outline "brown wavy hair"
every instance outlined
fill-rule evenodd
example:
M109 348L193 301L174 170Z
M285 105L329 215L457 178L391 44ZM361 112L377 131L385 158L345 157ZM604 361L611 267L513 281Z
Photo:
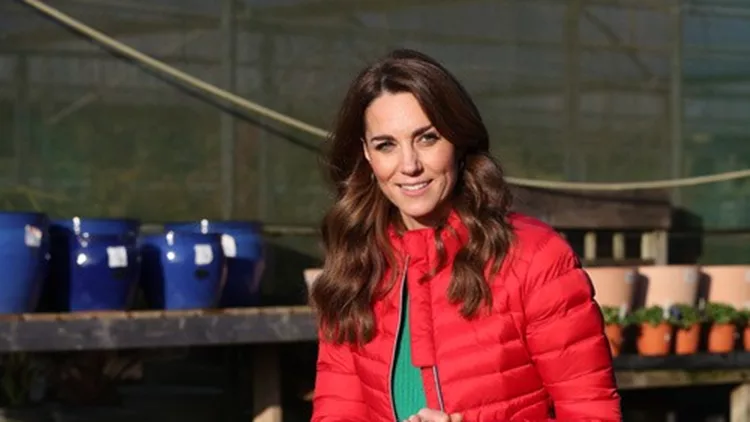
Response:
M317 313L321 332L326 339L338 343L367 343L375 334L373 303L393 286L397 271L392 271L389 283L381 283L387 270L396 267L397 261L388 238L388 229L391 224L401 225L394 206L385 196L373 179L371 167L364 157L362 142L365 133L364 115L371 102L383 93L410 93L414 95L433 125L443 137L456 146L459 174L451 200L452 206L469 231L469 241L461 249L453 261L452 278L447 294L451 303L461 304L461 314L468 319L476 316L484 304L489 309L492 304L491 290L483 272L490 262L492 274L498 271L509 248L512 232L506 219L511 203L511 197L500 166L489 154L489 135L477 108L468 94L456 78L434 59L416 51L401 49L392 52L359 73L350 86L341 106L329 143L330 148L326 163L328 175L335 187L335 202L322 220L322 232L325 260L323 271L311 290L311 301ZM446 263L442 241L436 236L440 263L433 273L440 270Z

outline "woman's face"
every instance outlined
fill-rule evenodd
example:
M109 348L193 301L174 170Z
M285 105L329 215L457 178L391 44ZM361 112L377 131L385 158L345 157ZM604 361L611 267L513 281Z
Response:
M450 207L449 200L457 179L457 169L454 145L439 134L425 114L416 98L410 93L385 93L373 101L365 112L365 127L364 154L370 165L380 188L385 195L399 210L407 230L433 226L445 216Z

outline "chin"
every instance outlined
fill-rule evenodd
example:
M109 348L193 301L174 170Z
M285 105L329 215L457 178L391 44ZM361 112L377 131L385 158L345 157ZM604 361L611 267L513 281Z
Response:
M427 206L423 207L398 207L401 214L415 220L421 220L428 219L436 213L437 206Z
M402 214L407 215L414 218L420 218L428 216L436 211L436 204L394 204Z

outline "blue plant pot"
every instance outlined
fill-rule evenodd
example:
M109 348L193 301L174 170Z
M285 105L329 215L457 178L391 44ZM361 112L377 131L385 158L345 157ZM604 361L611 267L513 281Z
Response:
M50 226L51 250L50 275L45 291L45 305L57 311L126 310L131 306L138 280L140 259L137 248L136 242L140 227L139 221L131 219L76 218L54 221Z
M168 310L181 309L200 309L213 308L217 306L226 281L226 261L221 244L221 236L217 234L183 233L170 231L163 234L144 236L140 239L140 251L142 259L141 272L141 284L146 300L151 307Z
M119 235L89 235L88 237L78 236L66 236L62 238L53 238L53 268L52 275L54 295L57 311L83 311L126 310L131 306L136 288L139 265L137 248ZM61 246L64 241L65 247Z
M48 217L43 213L23 212L0 212L0 261L4 274L4 279L0 286L0 313L8 314L32 312L36 309L48 267L49 253Z
M241 307L256 306L260 304L260 284L265 262L261 223L250 221L220 221L200 220L189 222L177 222L165 224L165 230L170 231L200 233L210 233L222 235L222 247L227 258L227 280L218 306L225 307Z

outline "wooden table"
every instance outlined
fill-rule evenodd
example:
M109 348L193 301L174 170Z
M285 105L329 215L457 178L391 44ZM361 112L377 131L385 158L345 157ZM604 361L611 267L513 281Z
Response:
M308 342L317 340L314 316L309 307L284 307L280 308L236 309L212 311L157 311L45 314L32 314L0 317L0 352L36 352L102 350L223 345L252 345L253 407L257 422L280 422L282 417L280 385L280 371L276 346L281 343ZM750 421L750 353L739 352L726 355L700 354L689 356L645 357L634 355L622 355L614 361L619 388L624 390L726 384L738 384L731 397L731 422Z
M37 351L113 350L118 349L245 344L272 344L286 342L315 341L317 337L314 318L309 307L261 308L214 310L107 312L95 312L52 314L31 314L0 316L0 352Z
M51 314L31 314L0 316L0 353L113 350L199 346L248 345L251 349L249 364L253 388L252 404L256 422L280 422L282 414L281 403L281 377L276 346L281 343L317 341L317 334L314 317L309 307L283 307L285 308L169 311L98 312Z
M728 354L716 354L700 353L695 355L655 357L643 357L636 355L623 355L614 360L618 387L622 390L719 385L738 384L733 390L729 399L730 407L730 422L750 422L750 352L735 352Z

